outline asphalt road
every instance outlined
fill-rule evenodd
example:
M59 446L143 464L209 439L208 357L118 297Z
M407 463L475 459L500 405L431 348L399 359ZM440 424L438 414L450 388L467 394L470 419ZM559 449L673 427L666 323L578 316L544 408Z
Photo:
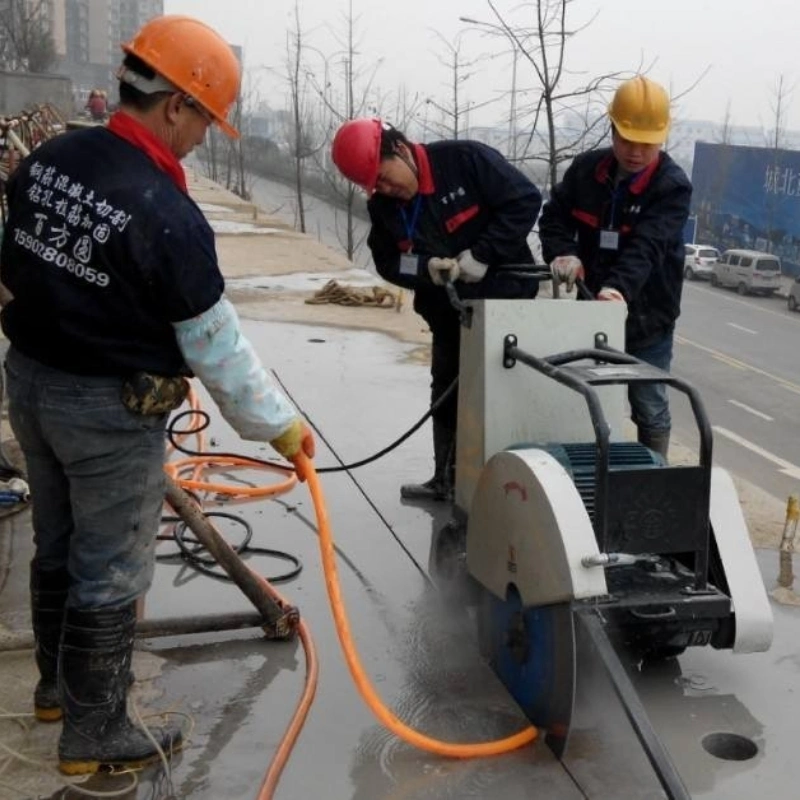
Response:
M797 353L800 342L800 314L789 312L784 297L740 297L731 291L712 287L704 282L687 282L684 286L682 313L678 326L672 372L694 384L700 392L713 429L715 462L780 499L800 490L800 358ZM692 444L697 441L696 428L688 404L681 399L672 402L674 437L682 443Z

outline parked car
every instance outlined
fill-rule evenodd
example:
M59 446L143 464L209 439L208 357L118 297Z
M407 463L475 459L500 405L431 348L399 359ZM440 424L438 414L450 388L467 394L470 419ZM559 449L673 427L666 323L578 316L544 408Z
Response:
M781 264L777 256L764 252L740 249L732 249L724 252L720 258L714 265L711 280L711 285L735 288L740 295L751 293L772 294L780 288Z
M700 244L685 244L685 260L684 275L687 280L702 279L710 279L713 269L714 264L718 260L720 255L718 250L712 246Z
M789 290L788 299L788 307L790 311L796 311L800 310L800 276L796 277Z

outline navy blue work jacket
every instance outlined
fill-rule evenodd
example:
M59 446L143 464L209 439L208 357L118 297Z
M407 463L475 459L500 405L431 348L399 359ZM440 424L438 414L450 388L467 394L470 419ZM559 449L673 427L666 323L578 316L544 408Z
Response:
M475 141L455 140L412 146L418 171L419 194L406 204L376 193L367 203L372 225L368 240L378 274L389 282L415 290L415 308L447 302L444 290L433 285L427 272L427 262L432 257L455 257L465 250L470 250L474 258L489 267L486 277L477 283L458 282L459 295L466 298L487 297L534 297L538 286L535 282L504 279L497 268L503 265L532 264L534 260L527 240L541 209L541 194L532 182L491 147ZM400 274L400 255L410 251L417 256L414 274ZM417 202L416 225L409 229Z
M177 344L172 323L197 316L218 302L225 286L217 264L214 235L197 204L142 150L101 126L62 134L41 145L26 158L11 178L7 188L9 212L0 257L0 278L15 298L2 310L2 330L21 353L49 366L76 374L126 377L139 370L170 376L189 373Z
M663 151L648 168L624 181L615 181L617 163L610 148L588 152L576 157L544 206L539 226L543 255L547 263L562 255L577 255L584 265L587 286L594 295L605 286L621 292L628 304L626 339L628 348L640 348L659 340L673 330L680 311L685 253L683 234L690 209L692 187L686 173ZM616 235L617 248L601 248L601 236L605 230Z

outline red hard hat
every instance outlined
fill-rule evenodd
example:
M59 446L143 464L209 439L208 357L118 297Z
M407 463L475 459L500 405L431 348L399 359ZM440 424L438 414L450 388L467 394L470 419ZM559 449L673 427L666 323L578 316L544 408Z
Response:
M374 192L379 170L381 135L383 127L381 120L374 118L363 118L348 121L340 127L334 137L331 154L333 162L345 177L365 190L369 196Z

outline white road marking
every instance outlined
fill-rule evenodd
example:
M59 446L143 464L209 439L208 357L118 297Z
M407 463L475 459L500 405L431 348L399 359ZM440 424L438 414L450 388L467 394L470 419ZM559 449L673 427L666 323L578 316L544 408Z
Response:
M776 465L781 473L786 475L794 479L800 479L800 466L795 465L766 450L733 432L721 427L713 426L712 430L767 460Z
M680 335L676 334L675 341L681 344L690 346L707 353L724 363L742 370L747 370L776 382L784 388L795 393L800 394L800 385L732 357L728 356L713 348L708 347Z
M728 402L735 406L767 421L774 421L774 418L747 405L732 399L729 399Z
M735 323L728 322L727 325L738 330L754 335L758 335L758 332Z

